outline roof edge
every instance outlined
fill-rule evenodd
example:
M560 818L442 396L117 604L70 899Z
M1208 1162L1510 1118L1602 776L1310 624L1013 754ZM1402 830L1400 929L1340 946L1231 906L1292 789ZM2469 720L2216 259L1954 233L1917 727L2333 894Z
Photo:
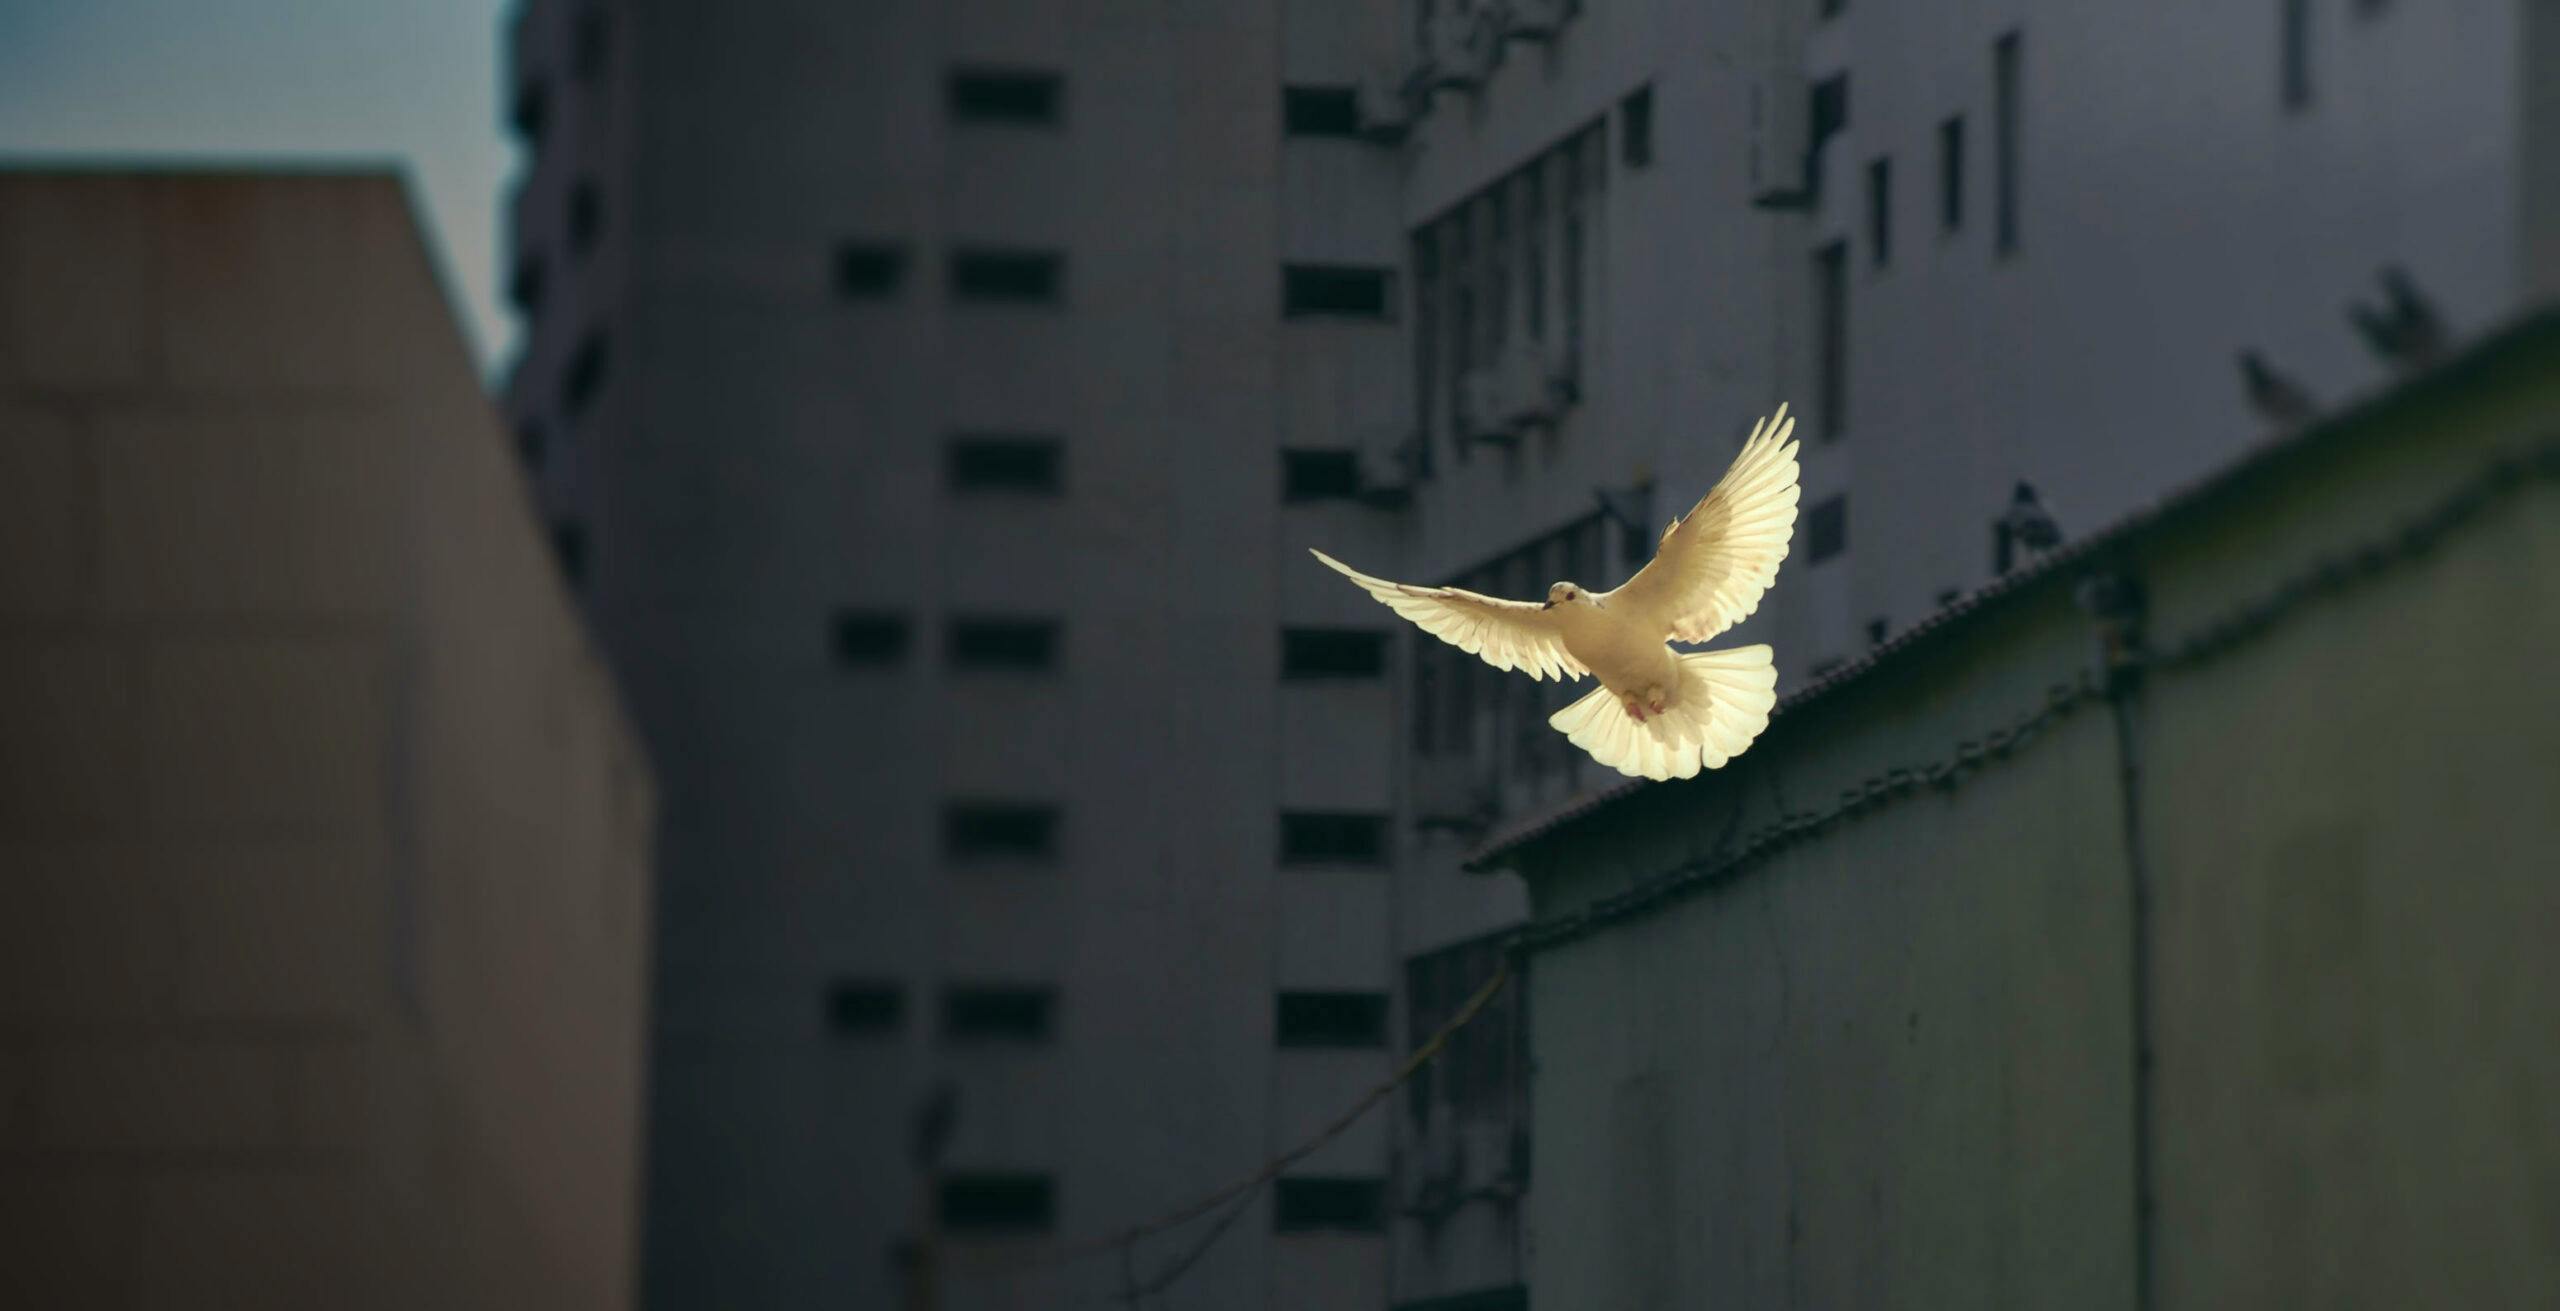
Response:
M1831 697L1913 650L1972 627L1982 613L2072 572L2092 558L2127 547L2172 519L2213 501L2270 466L2325 445L2395 407L2418 402L2549 338L2560 346L2560 300L2533 303L2475 333L2463 346L2427 372L2384 382L2359 393L2309 425L2248 446L2239 455L2104 526L1972 591L1890 640L1781 699L1771 713L1771 725ZM1556 837L1656 784L1638 777L1560 803L1493 834L1462 860L1461 868L1476 874L1506 868L1510 857Z

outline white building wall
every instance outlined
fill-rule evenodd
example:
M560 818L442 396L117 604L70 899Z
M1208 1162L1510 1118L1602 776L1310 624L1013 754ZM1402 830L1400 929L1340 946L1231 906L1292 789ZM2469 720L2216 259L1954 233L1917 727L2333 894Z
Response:
M2347 325L2345 303L2373 297L2382 265L2404 265L2458 334L2512 312L2522 291L2517 189L2524 158L2515 6L2311 6L2309 103L2293 111L2282 104L2278 4L2199 6L2164 24L2159 15L2110 4L1885 6L1855 4L1806 33L1808 74L1849 73L1850 126L1826 149L1824 203L1805 230L1806 251L1839 237L1850 244L1850 420L1837 444L1808 443L1808 504L1833 487L1851 492L1846 632L1882 616L1898 629L1927 613L1940 589L1977 585L1989 569L1990 525L2018 478L2030 479L2067 530L2099 524L2163 494L2254 438L2264 427L2245 404L2235 357L2252 348L2329 403L2379 385L2388 373ZM1992 42L2012 30L2023 40L2019 249L1994 250ZM1936 125L1959 112L1968 126L1964 225L1948 234L1938 224ZM1894 178L1891 259L1878 267L1867 234L1866 166L1889 155ZM1781 670L1792 675L1836 651L1818 627Z

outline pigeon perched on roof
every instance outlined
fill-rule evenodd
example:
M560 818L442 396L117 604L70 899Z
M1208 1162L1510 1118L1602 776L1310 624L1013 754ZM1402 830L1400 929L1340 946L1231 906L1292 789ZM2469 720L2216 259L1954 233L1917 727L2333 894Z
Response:
M2349 303L2347 316L2368 347L2388 363L2406 370L2422 370L2438 363L2447 351L2448 334L2442 318L2431 302L2419 290L2406 270L2394 264L2382 268L2378 277L2385 297L2379 309L2360 300Z
M2041 503L2032 484L2023 480L2016 483L2009 507L1994 523L1994 575L2008 574L2021 550L2032 553L2047 551L2060 544L2062 535L2058 522Z
M2248 404L2265 420L2280 427L2295 427L2308 423L2318 415L2318 402L2298 381L2277 369L2255 350L2244 350L2237 356Z
M1615 591L1595 593L1570 580L1554 583L1544 604L1490 597L1455 588L1414 586L1366 576L1317 550L1314 556L1420 627L1501 670L1521 670L1535 679L1597 677L1601 686L1551 716L1548 723L1600 762L1629 775L1662 780L1720 767L1743 752L1765 728L1775 700L1776 673L1768 645L1679 652L1667 643L1704 643L1753 614L1787 554L1799 502L1797 447L1784 405L1752 431L1727 473L1701 501L1664 531L1653 560Z

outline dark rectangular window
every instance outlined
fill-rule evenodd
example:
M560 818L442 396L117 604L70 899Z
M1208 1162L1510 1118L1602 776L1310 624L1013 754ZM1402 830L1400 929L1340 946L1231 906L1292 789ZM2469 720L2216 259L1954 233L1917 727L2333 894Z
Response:
M539 252L528 252L519 256L508 282L508 296L510 301L529 318L536 316L544 299L546 275L545 263Z
M1293 136L1349 137L1357 135L1360 123L1356 91L1349 87L1313 86L1291 86L1283 88L1283 120L1285 134Z
M1868 172L1869 211L1868 220L1871 261L1876 267L1889 264L1891 249L1891 163L1889 157L1879 157L1869 163Z
M1371 629L1289 628L1282 632L1282 678L1292 679L1375 678L1384 675L1387 634Z
M1995 249L2002 253L2014 252L2019 245L2020 137L2020 34L2012 32L1997 39L1994 50L1995 176Z
M955 69L947 79L948 107L953 118L961 122L1054 125L1062 118L1063 78L1051 70L991 69Z
M1648 85L1625 96L1620 103L1621 155L1623 163L1632 170L1650 166L1654 153L1653 128L1654 121L1652 88Z
M561 409L563 416L572 420L582 415L602 389L609 369L609 341L601 328L588 331L572 354L563 375Z
M1333 1230L1368 1232L1383 1230L1385 1223L1385 1185L1381 1179L1353 1177L1285 1177L1274 1181L1274 1227L1277 1232L1299 1232Z
M1430 228L1417 228L1413 236L1413 438L1416 442L1416 474L1431 475L1431 454L1439 441L1439 333L1441 282L1438 245Z
M1417 756L1432 757L1439 753L1439 704L1442 660L1430 650L1417 647L1411 667L1413 683L1408 702L1412 712L1411 724L1413 748Z
M844 299L875 299L894 295L903 284L907 263L905 252L894 244L846 240L836 246L834 264L834 284L837 295Z
M1323 265L1288 265L1283 268L1283 312L1285 317L1348 317L1382 320L1390 316L1391 271L1379 268Z
M1808 134L1813 145L1817 149L1826 138L1846 130L1848 125L1850 105L1847 72L1840 72L1816 81L1810 89L1810 116Z
M1964 172L1964 124L1961 115L1943 120L1938 130L1939 148L1940 215L1942 231L1952 232L1961 228L1963 214Z
M943 844L946 855L955 860L992 859L1048 860L1056 855L1059 818L1056 806L1036 803L976 801L947 803L943 818Z
M582 585L586 577L587 561L587 541L584 526L576 521L562 521L552 527L552 543L557 563L563 577L573 589Z
M950 621L946 635L946 659L953 668L977 670L1051 670L1057 663L1060 625L1055 619L1035 618L960 617Z
M1280 857L1282 864L1380 864L1386 860L1386 821L1383 815L1333 812L1284 812L1280 818Z
M1492 682L1491 677L1479 677L1476 672L1481 662L1461 652L1458 658L1450 658L1446 652L1439 652L1442 657L1440 684L1443 702L1437 714L1437 749L1441 755L1462 758L1473 756L1477 748L1478 686ZM1424 644L1428 648L1441 645L1437 642ZM1487 667L1486 675L1494 673Z
M904 1024L904 992L897 983L871 979L838 979L830 984L826 997L826 1012L829 1029L842 1037L878 1037L895 1033Z
M946 987L942 999L942 1035L948 1041L964 1043L990 1042L1031 1043L1046 1041L1051 1034L1055 1007L1055 990L1044 986L977 984Z
M584 256L593 249L601 238L603 221L601 192L593 178L581 177L572 184L568 200L567 227L568 246L573 256Z
M954 492L1016 492L1055 495L1062 490L1062 442L1054 437L983 434L953 436L946 447L946 480Z
M1387 1044L1388 997L1382 992L1352 991L1286 991L1277 996L1274 1039L1281 1047L1371 1048Z
M945 1174L939 1186L939 1215L944 1230L965 1233L1045 1233L1055 1224L1055 1191L1052 1179L1044 1175L1018 1174Z
M2312 96L2310 0L2280 0L2280 71L2282 106L2289 111L2298 111L2308 106Z
M511 124L528 145L538 144L547 124L548 110L548 90L546 84L538 80L526 82L519 90L510 113Z
M1813 505L1808 513L1805 532L1809 563L1818 563L1838 555L1845 549L1846 541L1845 495L1835 495Z
M1353 497L1358 494L1360 486L1357 457L1349 450L1284 450L1281 454L1283 469L1282 490L1284 502L1292 503Z
M1819 202L1822 178L1821 155L1828 141L1848 127L1850 106L1847 73L1841 72L1815 82L1810 89L1809 119L1803 184L1806 194Z
M1414 333L1412 346L1413 390L1421 470L1427 474L1436 441L1436 392L1441 344L1439 334L1441 281L1434 230L1427 226L1415 232L1410 249L1414 276Z
M1561 236L1559 294L1564 323L1567 368L1578 378L1585 317L1584 305L1587 191L1581 147L1571 140L1560 151L1561 194L1560 199Z
M1526 332L1531 341L1543 341L1545 336L1548 273L1546 164L1542 159L1525 169L1522 176L1523 254L1521 277L1524 291Z
M845 609L835 612L832 624L832 652L837 664L852 667L877 666L897 663L905 657L910 641L909 624L903 616L885 612Z
M961 300L1020 303L1056 303L1063 298L1064 256L1054 251L982 248L957 251L951 257L949 276L951 293Z
M1815 253L1816 343L1816 401L1819 408L1820 432L1827 438L1836 438L1844 432L1846 419L1848 286L1846 242L1834 241Z
M1470 448L1471 425L1478 420L1468 412L1465 379L1477 361L1475 322L1476 291L1470 207L1461 204L1441 223L1447 255L1449 319L1446 331L1449 367L1446 371L1447 403L1457 453L1463 462Z

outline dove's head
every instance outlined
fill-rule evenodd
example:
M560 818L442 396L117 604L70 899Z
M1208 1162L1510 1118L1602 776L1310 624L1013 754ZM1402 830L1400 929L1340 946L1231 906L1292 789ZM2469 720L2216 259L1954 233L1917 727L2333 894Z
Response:
M1602 604L1587 591L1574 583L1560 581L1551 585L1545 605L1551 608L1558 605L1584 605L1600 609Z

